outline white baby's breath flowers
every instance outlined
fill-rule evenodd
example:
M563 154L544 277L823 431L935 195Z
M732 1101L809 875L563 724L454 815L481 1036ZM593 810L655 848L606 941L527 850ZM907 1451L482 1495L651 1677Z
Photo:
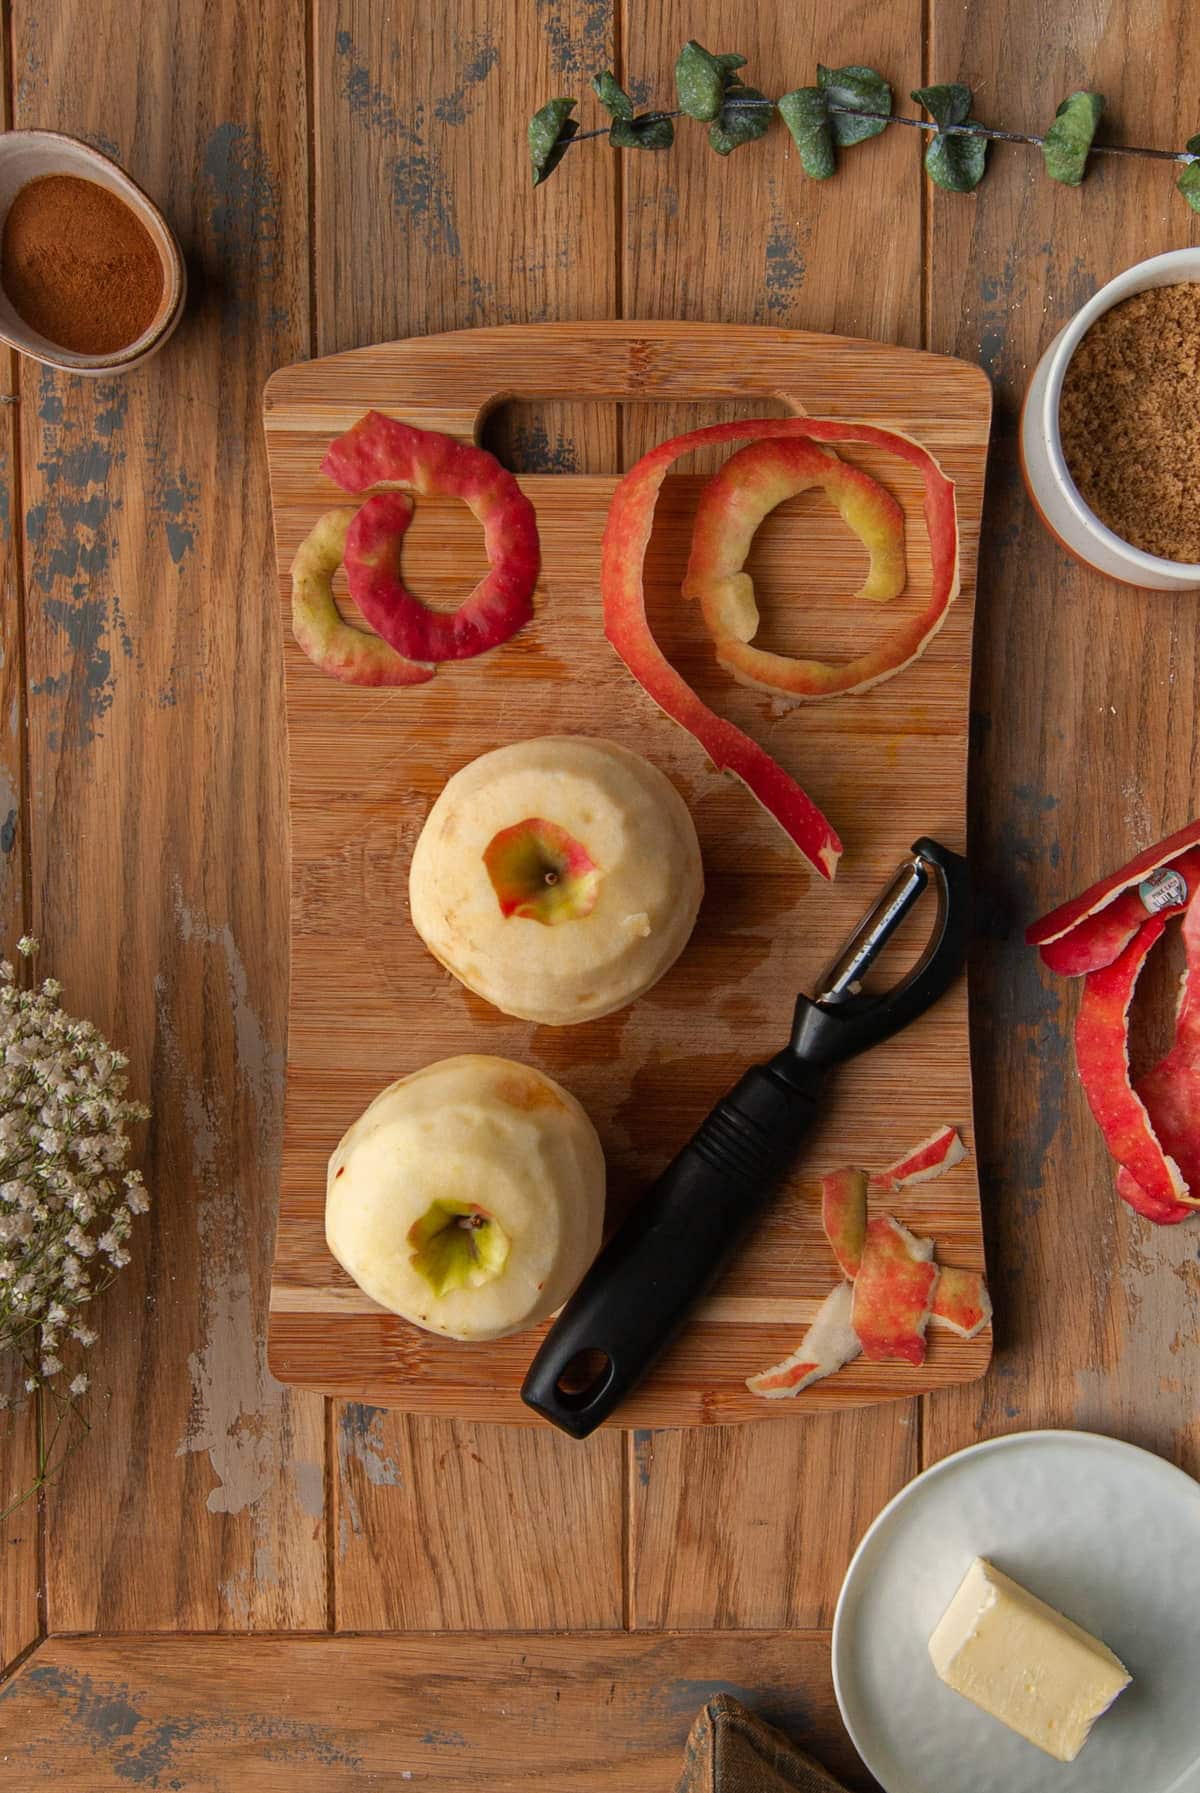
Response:
M96 1330L84 1322L81 1311L131 1259L127 1244L135 1215L145 1213L149 1204L141 1174L124 1169L130 1148L129 1128L148 1116L145 1107L126 1098L126 1059L106 1043L92 1024L69 1016L57 1003L62 988L53 978L30 990L19 987L12 964L0 960L0 1353L9 1355L18 1372L9 1384L52 1401L59 1424L42 1428L47 1441L56 1436L90 1386L78 1359L96 1343ZM23 938L18 949L28 959L37 951L36 942ZM44 1445L39 1481L45 1477L53 1447Z

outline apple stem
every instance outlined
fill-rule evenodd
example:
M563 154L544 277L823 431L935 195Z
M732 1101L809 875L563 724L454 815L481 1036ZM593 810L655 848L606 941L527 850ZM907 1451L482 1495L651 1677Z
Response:
M547 886L555 886L559 880L559 874L553 870L547 870L544 875L544 881Z

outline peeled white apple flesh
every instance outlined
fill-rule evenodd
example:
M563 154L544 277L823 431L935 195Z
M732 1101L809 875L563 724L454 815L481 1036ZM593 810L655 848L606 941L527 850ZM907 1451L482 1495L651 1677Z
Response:
M690 938L704 889L700 849L689 810L665 776L641 757L610 741L580 736L546 736L500 748L473 761L450 779L425 820L409 873L413 924L432 954L465 985L509 1015L553 1026L587 1021L625 1006L652 986L673 964Z
M581 1279L600 1246L605 1200L605 1165L599 1139L584 1109L564 1088L537 1070L497 1057L470 1055L443 1060L389 1085L348 1130L329 1162L325 1236L335 1258L371 1299L427 1330L462 1340L492 1340L537 1324L561 1306Z

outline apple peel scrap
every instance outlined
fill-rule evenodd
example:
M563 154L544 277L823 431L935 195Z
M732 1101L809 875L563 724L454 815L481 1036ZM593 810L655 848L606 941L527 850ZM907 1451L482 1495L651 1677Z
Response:
M1112 1155L1128 1172L1157 1219L1175 1219L1175 1208L1200 1208L1200 1198L1191 1196L1179 1165L1159 1140L1147 1108L1131 1084L1128 1051L1128 1013L1142 965L1163 932L1166 920L1158 916L1145 922L1139 932L1113 963L1088 973L1074 1031L1077 1068L1087 1101Z
M928 1181L941 1175L966 1158L966 1148L957 1130L952 1126L943 1124L917 1146L870 1179L873 1187L891 1189Z
M992 1321L992 1305L982 1273L935 1263L933 1241L915 1235L889 1214L867 1219L868 1188L892 1189L944 1174L966 1155L957 1129L944 1125L872 1178L859 1168L845 1168L821 1178L822 1226L844 1278L824 1301L796 1350L781 1362L747 1379L749 1391L766 1399L790 1398L862 1355L872 1362L904 1361L918 1367L926 1357L926 1329L932 1322L969 1341ZM1200 1029L1200 992L1197 988L1197 1024Z
M661 652L651 632L645 605L644 564L659 490L670 467L683 455L703 446L748 440L806 439L819 443L857 442L886 448L918 467L925 481L925 516L933 546L934 588L944 608L958 591L958 534L953 485L927 451L906 435L869 425L807 418L776 418L712 425L666 441L644 455L618 485L611 504L602 545L601 584L607 638L629 670L665 714L692 734L716 767L737 776L778 823L817 872L826 879L834 877L843 846L833 826L803 790L762 747L707 707Z
M863 1170L845 1167L822 1178L822 1224L828 1241L843 1275L852 1281L857 1276L861 1263L867 1228L867 1176Z
M471 658L511 638L533 614L532 596L540 568L540 547L534 509L514 478L490 453L441 433L419 429L378 412L370 412L329 446L321 470L343 489L356 494L385 483L422 495L462 499L483 526L489 571L455 612L434 612L406 589L399 575L399 547L411 516L411 504L397 491L380 493L366 501L347 534L345 564L351 594L368 622L400 655L420 663Z
M852 1322L853 1287L844 1280L836 1286L824 1300L795 1352L777 1364L746 1380L751 1392L767 1399L779 1399L797 1395L805 1388L842 1368L860 1354L862 1346Z
M853 1323L868 1362L901 1360L920 1367L926 1356L925 1334L938 1275L932 1240L917 1237L889 1214L869 1221L860 1271L854 1283Z
M760 620L752 579L743 569L754 533L767 514L785 499L814 485L821 485L870 556L868 577L856 596L883 603L896 598L906 587L903 510L880 482L808 439L756 441L732 456L703 490L697 508L684 596L699 599L720 663L740 682L798 702L863 691L896 675L918 657L941 626L958 587L956 523L951 489L949 507L931 506L927 476L927 515L934 561L931 593L922 610L893 629L879 646L841 665L769 652L752 645Z
M348 529L355 514L351 508L338 508L325 512L299 547L292 563L292 633L299 647L320 670L344 683L372 687L398 687L423 683L434 677L435 667L407 660L385 641L344 621L338 610L331 583L343 559Z

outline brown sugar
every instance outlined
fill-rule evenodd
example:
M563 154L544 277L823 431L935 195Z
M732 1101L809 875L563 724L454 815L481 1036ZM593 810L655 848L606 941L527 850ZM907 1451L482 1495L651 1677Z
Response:
M1200 562L1200 284L1184 283L1147 290L1118 304L1097 319L1079 345L1066 371L1059 413L1062 446L1068 469L1085 503L1101 521L1131 545L1152 555L1180 562Z
M150 233L128 204L97 182L70 175L49 175L32 180L16 193L5 220L0 248L0 284L23 321L51 342L82 355L111 355L133 342L151 325L162 298L164 281L161 259Z

